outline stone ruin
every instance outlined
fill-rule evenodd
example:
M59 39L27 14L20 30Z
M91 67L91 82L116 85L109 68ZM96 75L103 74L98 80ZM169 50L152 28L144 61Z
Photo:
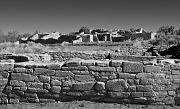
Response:
M115 103L150 104L154 104L179 105L180 97L180 65L178 60L157 59L156 57L150 56L127 56L119 55L115 53L105 53L95 52L91 53L83 52L51 52L47 54L42 54L38 56L38 54L14 55L16 54L5 54L0 56L0 103L5 104L9 103L11 104L23 102L38 103L42 103L64 101L84 100L100 102ZM35 60L40 58L40 61ZM24 60L25 62L21 61Z

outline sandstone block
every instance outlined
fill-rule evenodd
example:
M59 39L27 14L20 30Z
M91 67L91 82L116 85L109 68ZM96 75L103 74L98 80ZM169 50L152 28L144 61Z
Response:
M116 71L119 73L123 72L122 71L122 67L116 67Z
M35 68L34 71L34 73L32 74L37 75L42 75L51 76L55 74L55 71L54 70L50 70L45 68Z
M31 69L20 67L18 67L14 69L14 72L18 73L22 73L33 74L33 69Z
M175 70L180 70L180 65L170 65L170 69Z
M81 64L81 60L77 59L78 60L74 59L72 60L66 61L65 64L67 67L74 67L82 65Z
M95 82L89 82L81 83L83 82L79 83L76 83L72 84L72 90L77 91L81 91L92 90L94 87Z
M153 86L151 85L137 85L137 91L140 92L152 92L153 90Z
M115 67L121 67L122 65L123 60L113 60L110 62L110 66Z
M136 78L139 78L137 79L142 78L153 78L154 77L153 74L149 73L138 73L136 76Z
M130 92L108 92L108 96L114 98L127 98L127 100L130 96Z
M59 62L61 63L57 62L59 63L51 63L47 65L47 68L50 70L60 70L61 68L64 64L64 62Z
M49 83L43 83L43 88L48 90L52 87L51 86Z
M86 66L79 66L75 67L62 67L62 70L66 71L70 70L69 71L73 70L86 71L88 70Z
M126 81L122 79L113 79L115 80L111 80L107 81L106 88L110 91L118 91L122 92L127 90L128 89L128 85Z
M161 67L157 66L150 65L146 65L145 67L144 65L144 71L147 73L159 73L161 71Z
M106 72L116 72L116 69L113 67L103 67L93 66L89 66L89 70L92 71Z
M94 87L96 91L97 90L98 91L106 89L105 88L105 83L103 82L97 82Z
M104 61L96 61L96 65L99 66L104 67L108 67L109 66L109 62L111 61L106 61L108 60Z
M16 80L28 82L32 82L38 79L37 78L37 77L29 74L21 73L13 73L12 72L11 77L12 80Z
M38 77L40 82L45 83L50 83L50 76L45 76L41 75L39 76Z
M51 92L54 93L60 93L61 89L61 87L59 86L52 86L51 88Z
M136 86L129 86L128 89L129 92L136 92Z
M26 85L26 83L22 81L14 80L10 80L10 85L20 87L25 87Z
M95 66L95 60L82 60L82 65L85 66Z
M175 75L180 75L180 70L172 70L172 74Z
M144 93L144 97L157 97L158 93L153 91L151 92L142 92Z
M70 77L74 77L74 75L71 71L67 71L57 70L59 71L55 71L55 76L62 77L68 77L66 76Z
M40 98L39 101L41 103L56 103L56 100L54 99L48 99Z
M143 71L143 64L135 62L123 62L123 63L122 67L123 65L122 69L123 67L123 72L128 73L136 73L134 74L138 73L142 73Z
M15 104L19 103L19 99L15 99L11 98L9 101L10 104Z
M145 78L140 78L140 83L138 84L143 85L153 85L155 83L154 80L155 79Z
M67 92L67 95L72 96L83 96L83 92Z
M139 79L127 79L127 83L131 86L135 85L139 85Z
M93 76L89 75L75 75L75 81L82 82L95 81L95 78Z
M14 64L10 63L12 64L8 63L0 63L0 71L13 71L14 69Z
M3 78L1 79L5 78L8 78L9 77L9 73L6 71L0 71L0 79Z
M123 79L134 79L136 75L136 74L123 73L118 73L118 78Z
M134 98L138 98L143 97L143 92L131 92L131 96Z
M51 83L52 86L61 86L62 84L62 82L58 80L52 80Z
M42 89L43 89L43 83L33 82L28 82L27 84L28 88L34 88L39 89L37 88Z
M28 98L38 98L37 94L35 93L27 93L25 92L24 96Z
M8 82L8 79L0 79L0 89L5 87Z

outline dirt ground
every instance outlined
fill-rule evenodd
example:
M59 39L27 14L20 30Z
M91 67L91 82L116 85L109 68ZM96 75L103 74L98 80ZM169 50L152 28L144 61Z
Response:
M174 107L170 106L156 105L131 105L133 104L129 105L125 104L107 103L98 103L86 101L75 101L71 102L67 102L53 103L48 103L44 104L46 103L36 104L30 103L16 104L0 105L0 109L180 109L180 106L172 106Z

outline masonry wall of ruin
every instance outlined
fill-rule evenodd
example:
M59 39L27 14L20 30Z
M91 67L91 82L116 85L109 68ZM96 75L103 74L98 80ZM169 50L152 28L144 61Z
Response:
M71 101L76 100L85 100L102 102L123 103L155 104L178 104L180 99L179 93L180 79L180 65L172 64L167 64L147 62L135 62L120 60L71 60L64 62L42 63L27 62L17 63L0 62L0 103L8 103L31 102L37 103L46 102Z

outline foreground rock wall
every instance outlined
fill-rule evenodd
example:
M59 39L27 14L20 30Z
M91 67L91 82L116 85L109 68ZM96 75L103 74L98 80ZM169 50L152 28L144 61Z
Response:
M105 52L95 51L88 51L90 52L84 51L73 51L69 52L67 51L63 51L61 52L48 52L48 53L51 57L53 61L63 61L70 60L72 58L79 58L87 60L89 59L98 60L112 59L113 60L125 60L138 62L143 61L148 61L152 60L156 58L155 56L150 56L134 55L130 55L126 54L126 55L121 53L117 53L104 51Z
M160 63L141 62L134 62L119 60L106 60L102 61L96 60L71 60L66 62L50 63L29 63L31 62L23 63L0 63L0 103L10 103L29 102L33 102L37 103L42 102L54 102L63 101L84 100L119 103L123 103L158 104L178 104L180 99L179 93L180 77L180 65L164 65Z

